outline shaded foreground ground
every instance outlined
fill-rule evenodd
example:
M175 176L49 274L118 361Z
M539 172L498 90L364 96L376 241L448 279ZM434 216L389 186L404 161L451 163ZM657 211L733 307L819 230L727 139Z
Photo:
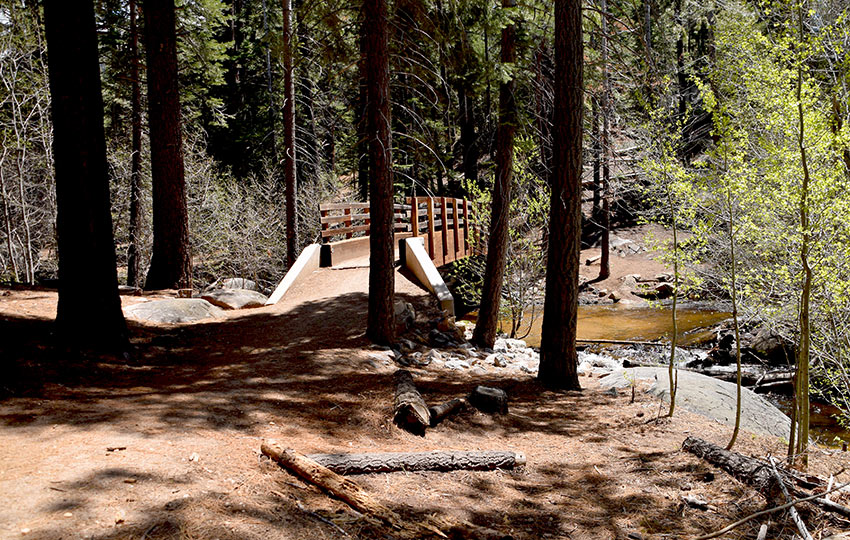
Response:
M51 291L12 291L0 299L0 331L5 337L2 346L3 377L0 407L0 501L0 538L188 539L345 538L392 538L393 533L283 471L258 454L262 438L274 438L301 452L421 451L435 449L509 449L526 453L529 465L517 471L382 474L359 477L355 480L380 500L410 518L437 513L465 519L522 538L625 538L632 532L644 538L685 538L716 529L765 505L760 495L678 449L686 435L696 435L725 445L729 429L698 416L678 411L674 419L648 423L659 411L659 402L643 394L611 396L598 389L597 379L582 377L583 391L559 393L541 390L531 375L497 379L431 368L414 371L426 400L435 403L465 394L478 383L503 387L510 395L510 413L501 417L467 412L418 437L400 430L391 423L393 366L362 337L366 295L351 285L365 270L354 268L303 285L278 306L230 314L226 320L182 326L131 325L138 364L131 367L106 359L75 359L43 346L57 298ZM736 449L750 454L783 453L781 443L745 434ZM432 300L399 275L398 292L416 305L423 325ZM847 454L814 454L813 472L825 474L850 465ZM792 526L777 515L770 528L770 538L791 537ZM708 511L694 510L682 503L681 495L694 495L712 503ZM754 539L759 521L725 537ZM841 527L808 513L805 518L822 529Z

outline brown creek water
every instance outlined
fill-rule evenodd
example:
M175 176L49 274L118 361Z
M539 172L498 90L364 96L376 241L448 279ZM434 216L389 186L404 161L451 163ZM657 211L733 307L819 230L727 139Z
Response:
M665 307L630 307L617 304L599 305L579 306L578 321L578 340L627 340L642 341L669 340L672 333L672 311ZM703 309L686 307L677 309L677 320L679 344L686 345L701 343L713 337L708 328L728 318L730 313ZM527 312L523 323L516 336L523 339L531 346L539 346L541 336L542 308L534 313L536 317L529 328L532 312ZM511 320L502 320L502 331L509 332L511 327Z

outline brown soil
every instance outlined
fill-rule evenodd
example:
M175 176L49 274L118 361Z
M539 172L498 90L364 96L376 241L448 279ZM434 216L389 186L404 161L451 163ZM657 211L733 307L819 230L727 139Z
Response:
M226 319L179 326L130 323L137 366L112 359L69 355L46 345L56 302L56 292L37 290L0 290L0 356L4 373L0 381L0 519L0 538L187 539L254 539L393 538L393 533L278 468L258 454L262 438L274 438L301 452L422 451L436 449L509 449L526 453L529 464L516 471L375 474L355 478L372 495L410 519L433 513L465 519L525 539L550 538L681 538L715 530L766 505L759 494L679 449L684 438L693 434L724 445L730 430L704 418L684 412L654 423L660 403L640 392L633 404L628 395L613 396L599 390L596 378L582 378L582 392L547 392L529 375L492 379L430 367L413 373L425 397L431 404L464 395L479 383L505 388L510 397L510 414L497 416L467 411L418 437L391 424L393 367L376 361L384 353L370 346L362 335L367 300L361 286L366 269L322 270L275 306L229 313ZM431 298L399 275L396 290L416 307L422 326L434 313ZM846 455L814 451L811 470L824 476L850 466ZM744 434L736 449L749 454L784 453L780 442ZM843 527L807 509L804 516L820 534ZM790 537L794 526L777 514L770 525L770 538ZM742 526L726 538L755 538L759 521ZM694 510L682 502L683 494L709 500L710 510ZM127 303L145 299L125 297Z

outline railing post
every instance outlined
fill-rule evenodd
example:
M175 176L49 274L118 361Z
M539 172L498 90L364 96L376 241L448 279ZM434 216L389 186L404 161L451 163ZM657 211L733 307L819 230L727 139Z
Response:
M429 255L432 260L434 260L436 255L434 241L435 232L434 213L434 199L428 196L427 201L428 231L429 233L428 243Z
M319 205L320 214L320 218L324 218L328 215L328 211L321 208L321 205ZM321 225L321 230L323 231L327 230L329 226L320 219ZM323 234L321 239L322 243L327 243L327 238Z
M464 256L469 255L469 245L470 244L469 237L469 202L467 199L463 199L464 225Z
M418 216L418 203L416 197L409 197L407 200L411 207L411 219L412 237L419 237Z
M453 216L452 223L454 247L454 260L459 260L461 251L459 245L460 243L460 239L458 227L459 227L459 212L458 199L452 198L452 204Z
M351 218L350 217L344 221L345 226L346 228L350 228L353 226L353 222ZM351 208L349 207L344 209L344 215L349 216L351 215ZM348 239L352 238L352 234L353 233L350 232L346 233L346 238Z
M446 260L448 253L448 236L447 232L448 220L447 206L445 197L440 197L441 211L441 220L442 224L441 228L442 246L442 252L441 265L446 264Z

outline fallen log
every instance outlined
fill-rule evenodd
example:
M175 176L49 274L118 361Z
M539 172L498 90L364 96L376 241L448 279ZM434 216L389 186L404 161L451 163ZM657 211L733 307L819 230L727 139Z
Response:
M780 485L773 473L770 465L760 460L729 451L706 441L693 437L688 437L683 443L683 449L692 453L721 468L739 480L754 487L770 502L774 502L781 494ZM778 469L778 473L781 477L783 482L802 485L809 489L816 488L824 489L827 484L822 478L809 475L804 476L797 472L784 469ZM821 497L813 497L808 493L792 486L791 491L796 497L803 498L824 510L850 517L850 508L833 502Z
M446 402L435 406L429 407L430 419L430 423L431 427L434 427L447 417L461 410L467 405L467 401L463 398L456 398Z
M344 475L378 473L398 471L417 471L432 470L436 471L509 469L526 464L526 459L523 454L507 451L433 451L417 453L370 453L348 454L313 454L306 457L336 473Z
M775 500L780 494L779 487L769 465L759 460L734 452L728 451L716 445L695 437L687 437L683 443L682 448L714 465L719 467L739 480L752 486L761 493L770 501Z
M424 433L425 428L430 426L430 412L424 400L414 384L411 372L402 369L395 372L395 381L396 385L394 409L394 420L396 424L417 433Z
M320 487L362 513L378 519L395 529L406 538L423 538L435 536L460 540L474 539L487 540L511 540L512 537L500 534L496 531L464 521L456 522L443 517L426 516L414 523L405 520L397 513L374 499L356 483L337 474L325 467L291 449L284 450L273 440L262 442L261 449L262 453L275 461L283 467L305 480Z

